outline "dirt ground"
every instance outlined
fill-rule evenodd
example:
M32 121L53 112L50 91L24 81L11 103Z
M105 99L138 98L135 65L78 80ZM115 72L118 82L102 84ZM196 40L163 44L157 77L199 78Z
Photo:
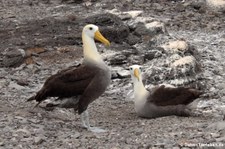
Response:
M116 0L102 0L98 1L94 0L54 0L34 0L36 1L23 0L15 2L0 0L0 50L2 55L8 47L28 49L31 48L41 48L45 49L45 53L40 53L38 57L33 58L37 64L26 65L25 63L15 68L0 68L0 148L4 149L55 148L79 148L83 149L90 148L130 149L137 148L172 148L176 149L183 148L225 148L225 123L223 119L225 112L225 85L224 80L225 74L224 70L225 66L224 60L225 54L225 14L211 9L202 1L196 1L192 0L188 1L140 0L139 1L131 0L122 1ZM203 70L202 74L207 82L206 92L211 94L200 99L196 111L200 113L199 116L183 117L171 116L154 119L144 119L137 116L134 110L134 105L132 99L127 98L129 85L130 77L113 79L111 84L107 90L99 99L92 103L88 109L90 113L90 124L106 129L107 133L92 133L81 127L81 121L79 115L75 115L72 110L58 109L51 111L47 111L39 107L33 108L35 102L27 103L26 99L33 95L43 84L46 79L49 76L66 67L78 64L82 59L82 53L80 32L85 22L85 18L95 14L104 13L115 8L121 12L135 10L143 10L142 17L152 17L164 22L170 35L177 38L184 39L196 47L201 55L201 62ZM135 48L132 44L128 46L122 42L120 43L116 41L112 43L112 48L124 49L124 47ZM99 49L103 55L111 48L105 49L102 45L98 44ZM122 65L120 65L125 68L133 63L129 62ZM147 67L148 62L144 62L143 65ZM111 65L112 68L120 66ZM118 52L115 49L110 52ZM141 44L141 40L137 44ZM44 102L41 106L45 106Z

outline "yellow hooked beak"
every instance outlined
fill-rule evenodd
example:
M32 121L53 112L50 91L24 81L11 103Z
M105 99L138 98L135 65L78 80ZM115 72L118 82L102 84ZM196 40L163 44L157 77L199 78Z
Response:
M104 38L103 35L98 31L96 31L95 34L94 38L99 41L103 43L107 46L110 46L110 42L106 39L105 40L105 36Z
M134 71L134 75L138 80L139 82L139 72L137 68L135 68Z

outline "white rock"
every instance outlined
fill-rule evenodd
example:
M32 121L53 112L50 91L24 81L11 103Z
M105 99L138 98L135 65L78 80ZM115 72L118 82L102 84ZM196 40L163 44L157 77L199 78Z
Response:
M114 9L110 10L106 10L106 12L119 16L122 12L117 9Z
M211 134L212 138L219 138L220 136L220 134L218 133L211 133L210 136Z
M160 46L166 50L166 51L170 51L174 53L175 52L182 51L186 51L188 48L188 43L182 40L178 40L174 41L171 41L163 45Z
M196 64L196 59L192 56L186 56L177 60L170 65L173 67L177 67L186 65L190 65L195 66Z
M107 10L107 12L111 13L120 17L121 18L123 17L121 16L128 15L132 18L135 18L141 15L142 13L143 15L143 11L138 10L134 10L123 12L119 11L121 10L115 9L111 9L113 10Z
M116 73L121 77L129 77L130 76L130 72L127 70L121 70Z
M122 12L125 14L129 14L132 18L136 18L136 17L141 15L142 13L143 15L143 11L138 10L134 10L132 11Z
M153 22L145 24L145 27L150 30L155 30L155 28L161 28L164 33L166 31L164 23L157 21L153 21Z

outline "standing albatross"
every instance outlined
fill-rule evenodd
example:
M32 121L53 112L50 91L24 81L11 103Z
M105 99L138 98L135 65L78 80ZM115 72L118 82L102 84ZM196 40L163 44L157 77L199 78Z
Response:
M38 104L50 97L58 97L57 101L58 100L62 100L60 104L48 104L45 106L54 107L69 108L73 108L76 113L77 110L79 115L80 113L83 126L90 130L94 132L100 132L105 131L96 127L90 127L89 121L89 117L87 109L88 105L100 96L106 89L110 82L111 78L111 74L110 70L106 64L105 64L97 50L94 39L98 40L108 46L110 45L110 42L101 35L97 26L92 24L84 26L82 33L83 49L84 58L83 63L77 68L71 67L61 71L56 74L49 77L44 84L40 91L38 91L36 95L31 97L27 101L37 100Z
M199 97L202 93L203 92L197 91L199 90L189 88L181 87L166 87L165 85L161 85L154 87L151 91L147 91L143 84L142 79L141 70L141 66L137 65L134 65L129 67L134 87L134 94L135 110L140 117L150 118L154 118L172 115L183 116L190 116L189 109L187 106L189 104Z

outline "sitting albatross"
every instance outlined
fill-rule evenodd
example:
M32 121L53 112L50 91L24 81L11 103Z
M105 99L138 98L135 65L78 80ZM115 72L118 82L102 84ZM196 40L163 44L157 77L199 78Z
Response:
M94 132L98 132L105 131L95 127L90 127L88 113L87 109L88 105L100 96L106 89L110 82L111 78L111 74L110 70L106 64L105 64L97 50L94 39L98 40L108 46L110 45L110 42L101 35L97 26L92 24L84 26L82 33L83 49L84 58L83 63L77 68L71 67L61 71L54 75L53 75L47 79L40 91L38 91L36 95L31 97L27 101L37 100L38 104L37 105L49 97L58 97L58 99L63 101L59 104L48 104L45 106L54 107L69 108L73 108L75 112L78 111L79 115L80 113L83 126L90 130Z
M141 70L141 66L137 65L134 65L129 67L134 87L134 94L135 110L140 117L150 118L154 118L172 115L183 116L190 116L189 109L187 106L189 104L199 97L202 93L203 92L197 91L199 90L189 88L181 87L166 87L165 85L161 85L154 87L151 91L147 91L143 84L142 79Z

